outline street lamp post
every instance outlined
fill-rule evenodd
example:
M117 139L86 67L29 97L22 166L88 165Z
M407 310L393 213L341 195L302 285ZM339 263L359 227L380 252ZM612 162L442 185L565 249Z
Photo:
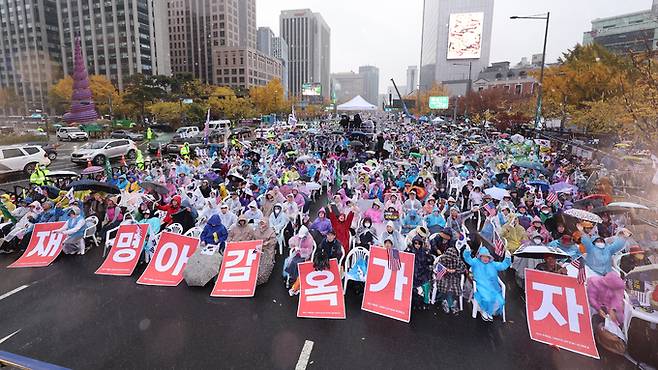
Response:
M543 88L543 81L545 65L546 49L547 39L549 24L550 16L550 12L548 12L544 15L524 16L511 16L510 19L528 19L545 20L545 32L544 36L542 57L540 75L540 79L539 83L535 116L535 129L539 129L541 126L540 118L541 120L541 115Z
M453 66L468 66L468 79L466 91L464 96L465 98L465 110L464 115L468 118L469 109L468 102L468 97L472 89L472 61L469 61L468 64L464 63L453 63Z

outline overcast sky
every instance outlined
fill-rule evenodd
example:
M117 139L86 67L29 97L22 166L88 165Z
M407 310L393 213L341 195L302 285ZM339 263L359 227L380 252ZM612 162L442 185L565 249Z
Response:
M380 69L380 91L384 92L390 84L390 78L394 78L398 85L406 85L406 66L419 63L423 0L257 0L257 26L268 26L279 36L279 15L281 10L307 8L320 13L331 28L331 72L358 71L358 66L368 64L376 66ZM530 15L551 11L551 18L547 48L547 62L553 62L567 49L582 41L583 32L591 28L591 19L650 9L652 0L495 0L490 62L503 61L518 62L524 56L529 58L534 53L541 53L544 25L543 21L527 20L509 20L510 15Z

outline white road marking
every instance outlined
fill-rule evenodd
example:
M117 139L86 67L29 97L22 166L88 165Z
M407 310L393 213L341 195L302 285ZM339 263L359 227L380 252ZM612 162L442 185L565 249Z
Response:
M16 288L11 291L4 294L0 296L0 300L2 300L8 297L25 289L29 287L29 285L23 285L21 286Z
M310 357L310 355L314 345L313 341L306 340L303 347L298 360L295 370L305 370L308 364Z
M1 339L0 340L0 344L1 344L6 341L12 337L16 334L20 332L23 329L20 329L8 335Z

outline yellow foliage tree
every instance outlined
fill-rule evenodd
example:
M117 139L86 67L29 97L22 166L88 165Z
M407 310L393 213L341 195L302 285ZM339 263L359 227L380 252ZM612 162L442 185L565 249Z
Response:
M257 114L250 99L248 98L237 97L234 91L227 87L216 87L212 92L207 102L207 103L211 110L211 113L217 114L229 119L235 120L252 117Z
M157 122L174 124L172 125L176 126L180 122L183 109L181 106L180 102L157 102L147 107L148 111L153 117Z
M254 105L255 110L260 114L280 113L284 113L290 106L284 97L284 88L279 79L270 80L266 85L262 86L252 87L249 92L250 98Z
M110 80L106 76L100 75L90 75L89 80L94 102L100 114L110 114L110 101L112 110L119 109L121 102L121 98L119 93ZM70 105L73 86L73 79L69 75L60 80L49 89L48 96L49 105L55 114L62 114L66 112Z

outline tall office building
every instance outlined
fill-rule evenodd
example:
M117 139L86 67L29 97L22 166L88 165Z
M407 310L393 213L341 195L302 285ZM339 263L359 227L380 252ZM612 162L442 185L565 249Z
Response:
M331 76L333 89L337 105L348 101L358 95L362 96L365 100L366 91L365 87L366 85L365 76L360 73L350 72L344 72L340 73L332 73ZM368 102L372 102L368 100Z
M301 97L303 84L319 83L321 87L321 95L324 99L329 97L331 88L330 73L330 28L319 13L314 13L309 9L283 10L280 15L280 36L288 42L289 48L289 92L292 96Z
M642 11L610 17L595 19L591 22L592 26L590 31L585 32L583 38L583 44L597 43L616 53L622 54L650 50L658 50L658 0L653 0L652 8Z
M359 75L363 76L364 82L364 93L362 96L365 100L372 104L377 105L378 101L379 89L379 69L374 66L359 66Z
M257 49L262 52L268 55L273 55L273 46L274 32L268 27L259 27L257 31Z
M126 0L122 1L82 0L58 0L56 11L59 16L59 34L61 41L61 54L63 58L63 71L65 75L71 74L73 69L73 52L76 38L80 37L83 55L90 74L105 75L116 84L120 90L124 88L127 78L134 74L154 75L159 74L170 74L169 66L168 43L165 13L167 3L157 0Z
M406 90L405 94L409 94L416 90L418 85L418 67L414 65L415 66L408 66L406 73Z
M279 59L281 62L281 82L283 86L284 90L284 95L287 99L289 84L288 86L289 56L288 51L289 47L285 39L281 37L274 37L272 40L272 56Z
M189 73L206 83L228 86L245 90L253 86L265 84L272 79L281 76L281 64L279 60L257 50L256 21L255 0L168 0L168 15L172 70L174 74Z
M0 89L6 89L15 93L21 99L21 104L2 113L9 114L17 114L21 111L29 112L37 109L45 110L47 103L47 95L49 87L63 76L61 66L62 58L58 28L58 14L55 0L34 0L30 1L20 0L6 0L0 2Z
M428 89L436 82L443 83L455 95L463 95L469 83L468 76L470 63L472 72L472 79L489 64L492 22L494 0L424 0L424 6L420 77L420 85L423 90Z

